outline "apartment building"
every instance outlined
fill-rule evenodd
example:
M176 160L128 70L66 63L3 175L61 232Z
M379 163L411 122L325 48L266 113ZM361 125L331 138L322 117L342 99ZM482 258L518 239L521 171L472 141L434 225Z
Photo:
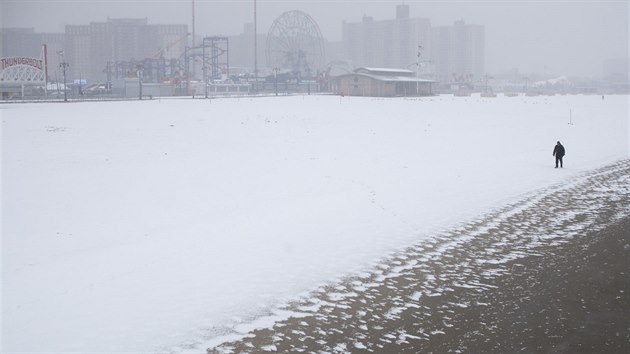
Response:
M431 62L434 63L434 69L435 79L442 83L471 83L482 80L485 74L485 30L483 25L466 24L462 19L449 26L440 26L432 28L432 45Z
M91 81L104 81L107 77L107 63L126 62L133 60L154 59L179 59L184 53L188 32L187 25L173 25L149 24L146 19L109 19L105 22L94 22L87 25L66 25L66 45L65 60L70 63L69 73L73 79L87 78Z
M396 19L377 21L365 15L361 23L343 23L343 43L346 59L350 60L354 67L364 66L415 70L422 77L435 80L443 84L458 83L469 83L482 80L485 74L485 30L483 25L466 24L463 20L457 21L451 26L432 26L428 19L420 18L410 18L408 5L404 4L396 6Z
M391 68L414 69L418 59L419 48L422 56L430 52L430 20L423 18L409 18L409 5L397 5L396 19L380 21L375 21L371 16L364 16L361 23L343 23L343 30L342 39L346 57L354 67L362 66Z

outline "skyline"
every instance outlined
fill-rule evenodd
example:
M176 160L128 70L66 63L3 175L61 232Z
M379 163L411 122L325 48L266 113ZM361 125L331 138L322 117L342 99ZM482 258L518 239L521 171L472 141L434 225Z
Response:
M517 69L522 73L534 72L551 75L596 76L602 75L603 64L605 60L628 58L628 0L597 1L495 1L491 0L423 1L380 0L376 1L305 1L257 0L257 34L266 34L274 20L286 11L299 10L306 12L317 22L324 38L330 42L341 41L343 20L350 23L362 22L363 15L373 17L375 21L395 19L396 4L409 4L411 18L428 18L434 27L449 25L463 19L466 23L484 25L486 34L486 67L488 73L499 73ZM2 27L34 28L35 32L64 32L65 25L78 25L105 21L109 18L147 18L150 24L186 24L192 33L192 0L134 0L130 1L110 0L2 0ZM212 35L236 35L242 33L245 24L254 21L254 1L227 1L195 0L195 32L197 36Z

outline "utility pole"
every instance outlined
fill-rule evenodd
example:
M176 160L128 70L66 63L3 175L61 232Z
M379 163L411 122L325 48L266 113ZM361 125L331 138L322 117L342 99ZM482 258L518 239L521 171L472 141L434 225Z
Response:
M275 86L274 84L275 90L275 96L278 96L278 67L275 67L274 70Z
M142 100L143 93L142 92L142 84L143 68L143 64L141 63L139 64L137 64L137 74L139 81L139 100Z
M485 87L484 89L485 93L488 93L488 82L489 76L487 73L485 76Z
M65 60L59 64L62 69L63 73L64 91L64 102L67 102L67 96L66 77L66 68L69 67L69 63L65 62ZM62 54L63 56L63 53Z
M202 49L203 53L202 57L203 67L202 65L203 78L204 86L205 98L208 98L208 86L206 58L206 41L207 37L204 37L202 41Z
M257 5L256 0L254 0L254 77L255 79L254 84L257 85L258 78L258 74L257 53ZM255 91L258 89L256 88L253 90Z
M193 49L193 53L194 55L195 41L195 2L196 1L192 0L192 42L191 46ZM193 55L193 61L192 66L193 64L192 71L192 75L193 79L196 79L196 71L194 57Z
M419 96L419 75L420 61L422 45L418 45L417 58L417 64L416 62L417 67L416 86L416 96Z
M42 44L42 49L44 60L44 67L45 73L44 78L45 82L44 89L45 96L47 99L48 95L48 59L47 44Z

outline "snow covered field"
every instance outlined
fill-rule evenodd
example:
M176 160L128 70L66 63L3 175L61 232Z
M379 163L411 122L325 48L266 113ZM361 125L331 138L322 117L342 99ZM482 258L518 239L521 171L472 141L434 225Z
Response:
M385 99L325 96L301 96L204 100L174 99L149 101L22 104L1 105L2 123L2 351L7 352L142 352L177 351L211 342L214 328L241 325L269 313L270 308L332 279L364 269L406 245L431 236L437 231L475 217L539 189L552 186L606 164L628 157L628 96L571 96L492 98L442 96L418 99ZM567 150L564 169L555 169L551 150L559 139Z

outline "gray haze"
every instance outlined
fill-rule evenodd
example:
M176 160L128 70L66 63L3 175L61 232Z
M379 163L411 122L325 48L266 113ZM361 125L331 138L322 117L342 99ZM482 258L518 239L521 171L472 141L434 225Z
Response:
M628 22L629 0L572 1L536 0L523 1L513 0L488 0L430 1L374 0L360 1L319 0L315 1L257 0L258 33L267 33L274 19L287 10L301 10L311 15L319 25L323 35L329 41L341 41L342 22L360 22L365 14L377 20L395 19L396 5L403 3L410 4L411 17L429 18L433 26L450 25L457 20L464 19L466 23L484 25L486 32L486 71L492 74L516 68L523 72L545 73L551 75L599 76L602 72L602 64L606 59L629 58L628 47L629 35ZM34 28L36 32L63 32L66 24L78 25L104 21L108 18L147 18L150 24L188 24L191 32L192 0L1 0L1 27L19 27ZM196 0L196 35L233 35L242 33L244 24L253 21L254 0Z

